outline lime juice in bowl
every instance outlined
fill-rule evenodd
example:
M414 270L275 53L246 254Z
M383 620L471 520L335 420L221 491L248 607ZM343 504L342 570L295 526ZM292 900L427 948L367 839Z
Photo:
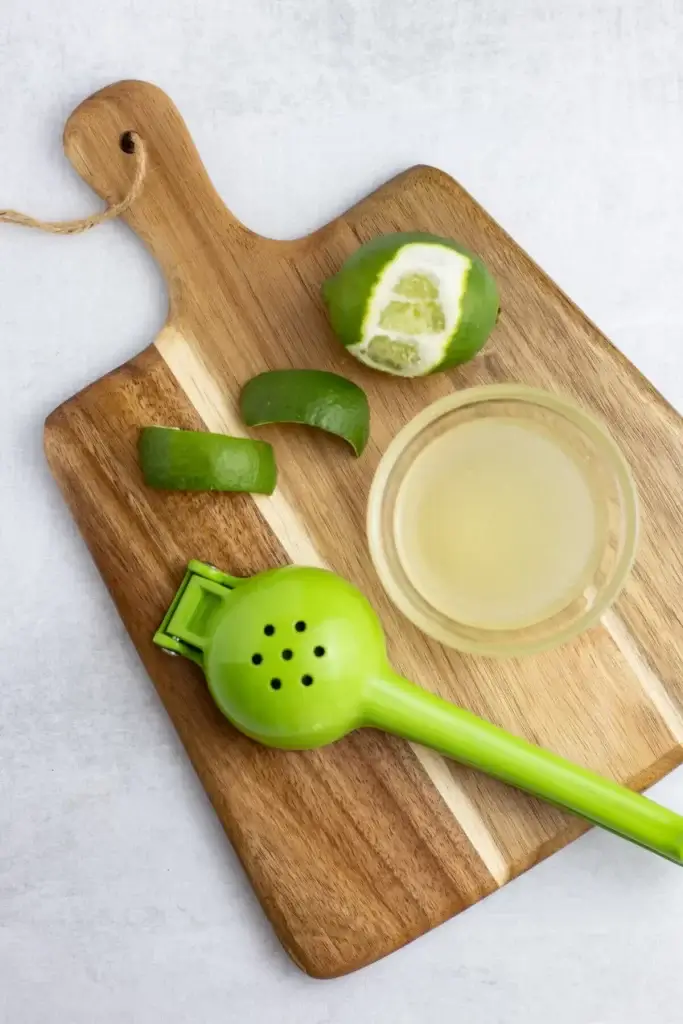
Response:
M380 462L370 493L368 523L370 551L381 580L391 599L420 629L444 643L467 652L494 655L520 655L555 646L594 624L622 588L635 556L638 514L635 485L625 458L604 425L567 398L513 383L456 392L425 409L396 436Z

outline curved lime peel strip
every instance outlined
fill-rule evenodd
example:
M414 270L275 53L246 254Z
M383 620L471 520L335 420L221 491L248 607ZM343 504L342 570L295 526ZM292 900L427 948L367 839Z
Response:
M171 490L243 492L272 494L276 486L277 472L272 446L266 442L198 431L187 431L172 427L149 426L141 430L138 445L140 463L146 484L153 488Z
M364 391L348 379L327 371L289 369L262 373L248 382L243 388L240 399L240 408L245 424L253 427L281 423L297 423L317 428L341 437L351 445L357 456L361 454L369 438L369 405Z

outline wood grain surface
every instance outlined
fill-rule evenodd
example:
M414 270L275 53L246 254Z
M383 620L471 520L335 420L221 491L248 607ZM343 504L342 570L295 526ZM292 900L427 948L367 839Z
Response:
M349 578L369 596L382 617L396 670L498 724L638 789L655 781L683 760L683 625L680 612L683 575L683 433L680 418L496 223L450 177L428 166L408 170L314 235L292 242L269 241L250 232L227 211L208 179L184 123L168 98L152 85L127 81L105 89L78 107L65 128L65 151L81 175L107 200L119 199L130 183L134 161L119 148L121 134L133 129L144 138L151 163L143 192L125 218L158 260L169 286L167 325L147 351L63 404L47 420L45 440L49 463L165 706L284 946L303 969L320 978L339 975L370 963L462 910L577 836L584 823L414 745L368 730L318 752L290 753L262 748L236 733L214 708L200 672L190 663L164 656L151 639L190 558L200 558L239 576L291 561L327 566ZM457 388L500 381L519 381L570 394L606 419L633 466L642 500L644 522L637 566L621 600L597 629L559 650L520 661L492 661L461 656L424 637L393 609L377 582L365 544L364 517L369 486L379 458L396 431L428 402ZM320 285L360 243L384 231L420 229L454 237L483 257L498 281L503 305L501 319L484 354L456 372L421 380L400 380L368 370L347 356L333 337L320 298ZM352 378L366 390L372 410L372 438L358 461L341 440L301 428L271 427L258 433L275 445L281 480L274 497L159 493L144 488L135 449L140 426L160 424L244 434L235 405L243 382L262 370L289 367L328 368Z

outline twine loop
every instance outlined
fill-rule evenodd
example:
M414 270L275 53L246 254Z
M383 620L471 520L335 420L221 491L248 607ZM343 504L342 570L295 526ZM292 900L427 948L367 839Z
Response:
M128 192L119 202L107 205L103 211L83 218L65 221L48 221L33 217L18 211L0 209L0 222L9 223L36 229L53 234L62 235L80 234L122 215L128 210L141 194L147 170L147 152L143 140L135 131L125 132L121 139L121 148L135 157L136 164L134 177Z

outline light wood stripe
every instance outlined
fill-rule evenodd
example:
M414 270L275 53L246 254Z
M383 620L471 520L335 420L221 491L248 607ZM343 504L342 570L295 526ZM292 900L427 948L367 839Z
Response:
M199 348L173 327L167 325L155 341L155 345L168 367L209 430L248 437L234 404L217 383L198 353ZM444 758L420 745L411 743L411 747L428 777L455 818L496 883L502 886L510 876L509 866L480 813L455 778ZM293 562L299 564L328 568L294 511L279 490L271 496L252 495L255 504Z
M198 346L193 346L173 327L167 325L155 341L155 346L192 404L210 431L244 437L249 436L240 418L236 407L224 390L219 386L198 354ZM324 568L323 561L299 520L278 489L272 496L253 494L252 499L294 563Z
M486 825L481 815L462 786L458 783L449 765L443 757L430 749L417 744L410 744L425 771L465 834L500 887L510 879L510 867L503 853L496 843L491 832Z
M663 683L648 665L624 623L614 610L609 610L602 616L601 623L607 631L640 684L643 690L674 738L683 745L683 718L668 694Z

